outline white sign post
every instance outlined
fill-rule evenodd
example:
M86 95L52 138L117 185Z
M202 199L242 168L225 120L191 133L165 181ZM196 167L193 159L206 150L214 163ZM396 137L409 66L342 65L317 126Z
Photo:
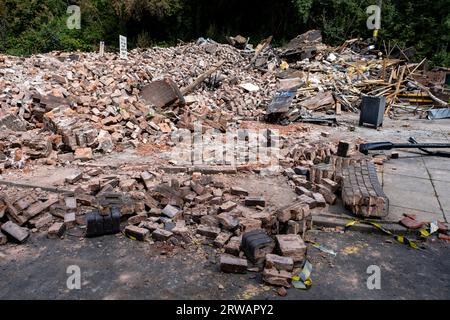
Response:
M104 48L105 46L104 41L102 41L100 42L99 53L102 58L104 55Z
M127 59L128 55L127 50L127 38L121 35L119 36L120 54L120 58L123 59Z

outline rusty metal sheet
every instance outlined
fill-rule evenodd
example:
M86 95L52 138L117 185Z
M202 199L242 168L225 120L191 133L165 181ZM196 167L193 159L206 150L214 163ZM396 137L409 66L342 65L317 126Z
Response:
M155 106L161 108L168 106L172 104L178 100L184 105L184 98L176 84L170 79L166 78L167 79L154 81L147 85L142 89L141 96L146 102Z

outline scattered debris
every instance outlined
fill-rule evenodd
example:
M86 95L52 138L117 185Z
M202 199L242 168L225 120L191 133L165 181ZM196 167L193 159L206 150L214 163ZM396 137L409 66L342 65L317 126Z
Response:
M321 212L340 200L357 216L383 218L388 214L389 199L383 192L376 173L376 165L383 165L388 156L368 156L369 150L389 150L393 148L448 148L448 145L427 144L359 143L359 154L354 141L334 139L331 129L310 133L310 124L339 125L336 115L361 110L361 123L382 127L384 117L409 108L413 101L434 120L447 115L446 103L431 90L432 83L424 84L422 65L360 52L357 40L346 42L339 48L332 48L322 43L321 31L312 30L293 39L283 48L272 48L272 37L265 39L254 50L247 37L229 37L231 46L204 39L170 48L135 49L129 52L128 60L118 59L117 54L107 53L100 59L93 53L77 53L76 58L60 63L61 58L70 58L69 54L57 52L27 57L0 56L0 174L11 173L13 178L39 165L69 170L55 187L39 183L27 185L0 177L0 244L26 241L31 231L46 232L48 239L62 238L67 230L77 228L84 229L86 238L120 233L133 240L165 243L174 246L205 244L215 247L220 258L220 271L231 273L262 272L263 282L279 287L276 293L285 297L290 286L304 290L311 287L312 264L307 260L307 241L323 252L335 256L336 252L324 245L309 241L304 235L313 227L313 212ZM197 122L202 122L202 132L236 132L251 144L247 128L264 128L262 139L278 151L276 171L267 165L239 165L226 160L217 165L207 162L213 157L205 152L200 157L206 164L183 163L181 157L167 155L171 151L198 138L195 128ZM236 185L222 177L243 174L273 175L279 169L297 197L284 203L274 203L271 194ZM439 239L448 240L447 229L440 223L420 223L408 214L400 223L427 236L438 232ZM303 122L297 128L300 139L275 136L273 127L284 129L290 122ZM145 163L135 162L131 152L146 156ZM208 146L215 146L219 139L202 142ZM416 245L405 238L396 238L401 243ZM157 160L153 157L156 152L162 157Z

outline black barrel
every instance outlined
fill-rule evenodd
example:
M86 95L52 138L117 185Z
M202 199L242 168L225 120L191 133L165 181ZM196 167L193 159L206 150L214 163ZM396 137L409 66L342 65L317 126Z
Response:
M87 224L86 237L95 237L110 234L115 234L120 232L120 209L117 207L112 207L108 215L101 215L98 210L92 212L87 214L86 220Z

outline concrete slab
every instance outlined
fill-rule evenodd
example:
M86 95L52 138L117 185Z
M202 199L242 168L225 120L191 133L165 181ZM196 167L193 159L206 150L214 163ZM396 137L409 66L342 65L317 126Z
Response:
M449 170L439 169L428 169L428 170L430 173L431 177L433 180L434 181L443 181L450 182L450 167Z
M425 164L428 169L438 169L442 170L442 169L446 170L450 170L450 158L436 157L431 157L425 156L424 155L423 160Z
M427 179L429 178L425 165L423 162L421 157L410 157L412 158L407 158L393 159L386 163L385 163L383 168L384 176L391 174L399 174L412 177Z
M447 222L450 222L450 182L440 181L433 181L435 189L439 199L439 201L442 207L442 209Z
M385 174L383 178L383 188L389 190L393 188L398 189L401 191L406 191L421 192L421 193L433 196L435 195L435 193L431 180L423 178L419 178L402 175L396 174Z
M424 194L421 192L411 191L407 191L400 188L402 187L385 187L384 190L390 201L390 205L419 210L430 212L442 213L439 203L436 197L428 194Z
M427 212L422 210L418 210L414 209L391 205L390 208L389 215L388 217L392 220L398 221L402 219L404 214L408 213L409 214L416 214L417 218L415 218L419 221L423 222L427 222L435 220L443 220L444 216L441 211L437 212Z

